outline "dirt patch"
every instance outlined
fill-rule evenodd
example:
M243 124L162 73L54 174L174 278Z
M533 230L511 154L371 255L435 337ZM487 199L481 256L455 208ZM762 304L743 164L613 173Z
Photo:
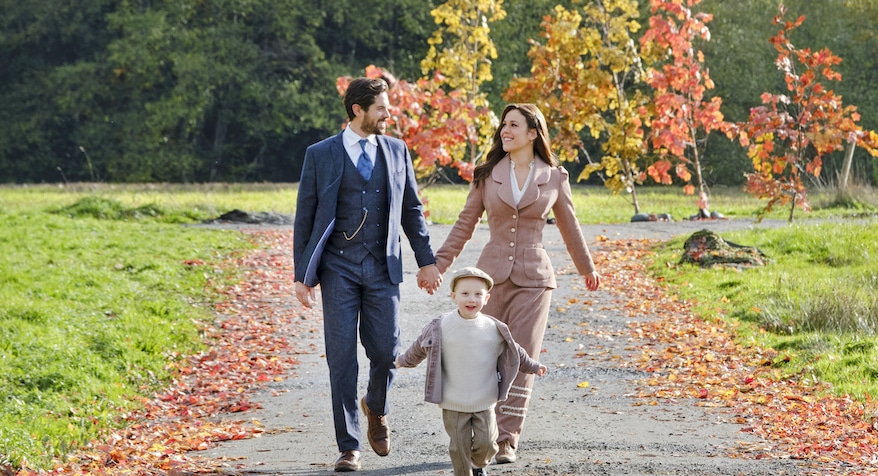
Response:
M294 224L294 216L272 212L250 212L234 209L215 218L203 221L203 224L210 225L249 225L290 226Z

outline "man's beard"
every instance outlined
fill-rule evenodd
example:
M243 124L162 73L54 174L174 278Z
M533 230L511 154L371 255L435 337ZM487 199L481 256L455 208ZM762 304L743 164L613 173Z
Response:
M386 129L386 121L372 121L364 120L361 126L361 130L365 133L368 134L383 135Z

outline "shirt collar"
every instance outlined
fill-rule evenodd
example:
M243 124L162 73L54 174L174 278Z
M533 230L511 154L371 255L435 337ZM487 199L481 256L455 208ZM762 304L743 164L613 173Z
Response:
M349 146L358 145L358 143L363 137L360 136L349 127L346 127L343 134L343 138L345 146ZM377 139L375 134L369 134L366 138L370 144L377 146Z

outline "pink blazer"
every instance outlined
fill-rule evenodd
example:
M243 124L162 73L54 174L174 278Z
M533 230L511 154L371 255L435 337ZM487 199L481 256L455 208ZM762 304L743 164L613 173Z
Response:
M497 284L510 280L519 287L557 287L553 268L542 242L542 233L551 210L571 258L580 274L590 274L596 269L574 212L568 173L563 167L553 167L538 158L535 162L533 176L517 207L515 206L510 181L511 160L503 159L495 166L490 177L478 188L471 187L463 209L441 248L436 253L436 263L440 272L445 273L451 266L473 234L486 210L490 237L476 265L489 274Z

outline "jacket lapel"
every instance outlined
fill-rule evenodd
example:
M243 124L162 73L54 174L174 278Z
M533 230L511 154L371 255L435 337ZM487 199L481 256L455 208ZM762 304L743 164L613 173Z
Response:
M390 203L393 203L395 195L401 193L404 186L404 179L400 180L398 169L405 170L404 157L398 148L388 140L386 136L379 135L376 136L380 150L383 154L387 177L388 189L388 198Z
M540 186L545 185L549 180L551 176L551 166L539 158L535 158L534 165L533 175L530 182L525 190L517 208L521 209L537 201L540 196Z
M517 209L512 192L512 184L508 182L510 181L511 163L507 156L495 165L492 171L492 179L498 184L498 195L501 200L512 208ZM508 184L508 186L504 186L504 184Z
M344 146L343 131L336 135L330 146L330 156L329 161L331 165L330 170L338 172L338 178L340 179L343 172L344 160L349 160L348 154Z
M535 202L540 196L540 192L539 187L548 183L551 177L551 166L539 158L535 158L533 175L530 182L524 192L518 205L516 207L512 191L513 184L509 183L511 174L511 161L506 159L499 161L492 171L492 179L499 184L498 193L500 199L514 209L521 209ZM508 187L503 185L508 183Z

